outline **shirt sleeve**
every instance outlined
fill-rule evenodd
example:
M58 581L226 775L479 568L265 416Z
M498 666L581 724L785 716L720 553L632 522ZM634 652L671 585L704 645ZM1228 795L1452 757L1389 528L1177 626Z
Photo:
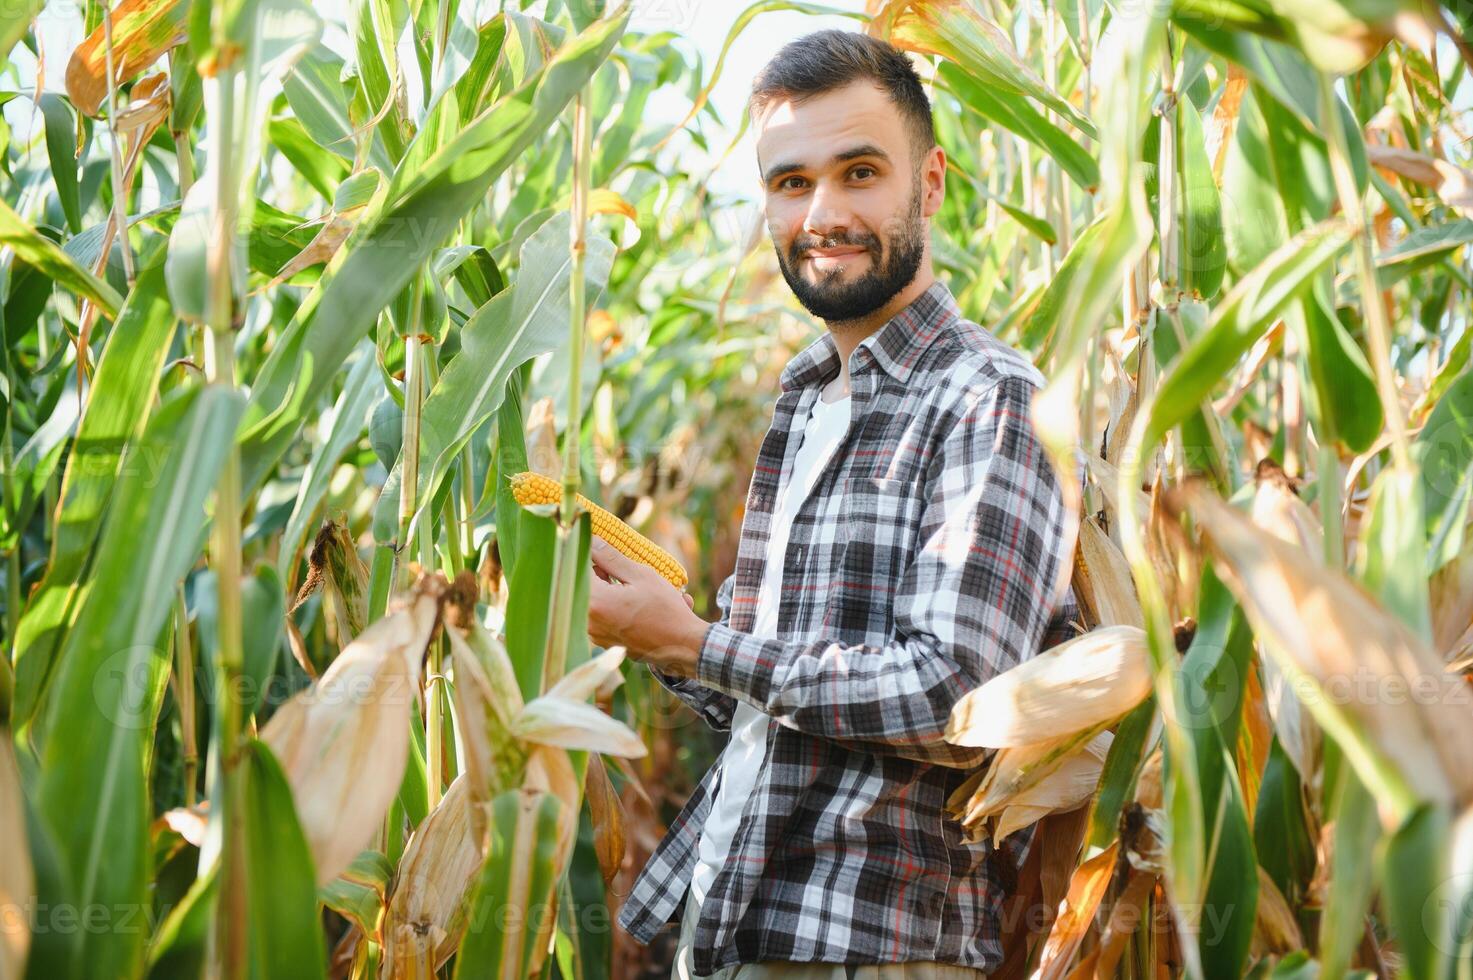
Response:
M781 641L739 633L724 622L709 626L698 654L697 680L708 688L747 701L790 728L823 737L867 742L870 750L962 769L980 766L994 750L952 745L942 738L954 705L970 690L1038 653L1053 611L1051 585L1066 560L1065 505L1058 479L1031 423L1032 381L1011 375L966 396L932 460L915 553L899 580L894 609L896 637L885 645L848 645L831 641Z
M735 710L735 699L729 695L706 688L696 680L665 673L648 664L650 671L659 682L695 711L712 729L719 731L729 731ZM731 573L718 588L715 599L720 615L719 623L724 624L730 620L731 603L735 582L735 573Z

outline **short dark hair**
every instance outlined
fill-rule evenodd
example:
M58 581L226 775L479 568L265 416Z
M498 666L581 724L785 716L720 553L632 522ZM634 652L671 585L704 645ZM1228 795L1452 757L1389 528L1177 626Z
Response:
M911 131L914 158L919 159L936 144L931 104L909 56L888 42L859 32L827 29L805 35L785 45L755 76L748 105L754 117L779 97L801 101L861 79L870 79L886 92Z

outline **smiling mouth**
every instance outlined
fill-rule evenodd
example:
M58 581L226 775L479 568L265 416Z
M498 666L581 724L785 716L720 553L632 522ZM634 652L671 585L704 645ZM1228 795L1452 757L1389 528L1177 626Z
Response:
M864 248L849 248L847 249L819 250L808 250L803 257L819 269L838 268L868 253Z

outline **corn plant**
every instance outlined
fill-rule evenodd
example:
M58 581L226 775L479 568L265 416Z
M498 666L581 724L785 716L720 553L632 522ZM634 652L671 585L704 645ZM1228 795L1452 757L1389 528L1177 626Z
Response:
M588 308L602 299L635 209L616 188L641 193L642 100L688 70L658 36L625 34L630 10L572 6L534 15L477 4L353 4L346 61L324 44L320 15L293 0L218 5L130 1L85 7L86 38L69 57L66 94L42 94L36 132L5 147L6 191L0 209L6 273L4 484L6 602L3 713L5 975L68 975L598 975L609 946L585 950L575 914L618 855L575 854L586 773L609 757L643 756L645 744L589 698L609 698L621 679L619 653L593 658L576 620L586 597L587 521L522 511L505 477L527 468L523 406L537 360L563 349L577 421ZM4 48L37 44L31 7L6 13ZM579 425L568 426L569 490L579 487ZM617 834L618 811L603 810L599 835Z
M679 154L696 143L721 160L707 78L661 35L629 32L627 8L356 0L347 7L347 58L325 45L322 16L296 0L89 2L62 93L40 92L29 137L7 131L1 187L5 644L0 691L0 976L611 976L609 931L581 927L577 910L602 903L624 855L623 795L642 781L624 762L658 744L656 686L584 637L589 535L619 513L644 524L672 570L706 593L716 575L693 542L730 537L778 368L819 327L789 312L759 237ZM1468 12L1460 7L1319 3L1011 6L977 0L896 0L843 14L916 55L928 77L950 173L932 254L969 316L1032 354L1049 379L1034 418L1073 497L1076 588L1091 632L976 690L956 709L951 738L998 750L947 805L966 834L1000 837L1043 822L1004 919L1016 975L1462 975L1468 959L1468 671L1473 634L1469 332ZM693 108L675 128L642 118L652 91L683 84ZM0 14L0 45L38 47L32 1ZM728 43L770 9L836 12L817 4L762 0L739 15ZM545 477L538 502L519 502L513 474ZM33 103L28 78L3 99ZM642 460L628 446L674 449Z

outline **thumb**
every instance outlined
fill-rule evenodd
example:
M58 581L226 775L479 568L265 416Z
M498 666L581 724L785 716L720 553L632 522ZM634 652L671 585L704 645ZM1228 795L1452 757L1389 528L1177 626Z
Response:
M639 564L596 535L591 540L590 555L596 566L612 574L621 581L629 581Z

